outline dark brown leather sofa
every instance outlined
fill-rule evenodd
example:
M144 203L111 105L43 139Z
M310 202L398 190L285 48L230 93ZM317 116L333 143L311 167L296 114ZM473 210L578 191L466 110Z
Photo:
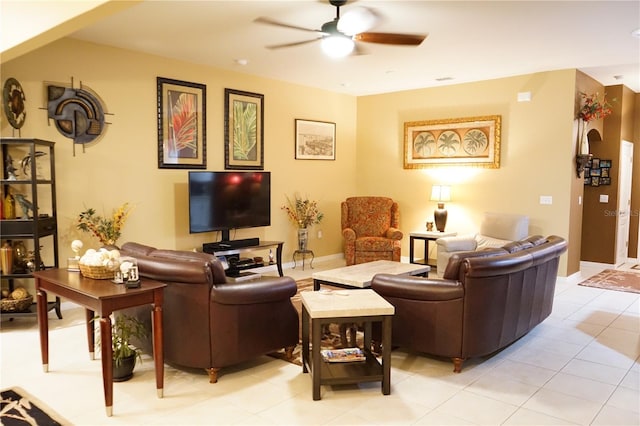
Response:
M297 290L295 281L289 277L270 277L255 281L236 283L227 283L223 268L218 260L212 255L186 251L162 250L136 243L128 242L121 247L121 255L137 258L140 276L168 283L164 293L163 316L164 340L164 358L168 363L186 367L203 368L208 372L211 384L216 382L220 368L240 363L265 354L285 348L290 357L298 339L298 314L291 301ZM151 329L150 306L129 309L125 313L137 317ZM138 342L146 352L152 353L151 341Z
M393 345L433 355L452 358L455 372L460 372L464 359L489 355L509 345L524 335L549 316L552 310L559 260L567 245L565 240L557 236L533 236L524 240L513 242L499 248L470 252L460 252L451 256L442 279L437 279L379 274L374 277L371 285L374 290L395 306L392 335Z

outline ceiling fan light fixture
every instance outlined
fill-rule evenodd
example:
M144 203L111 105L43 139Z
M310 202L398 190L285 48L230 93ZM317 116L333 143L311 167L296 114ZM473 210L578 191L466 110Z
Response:
M333 58L341 58L347 56L352 53L355 45L354 41L349 37L342 35L332 35L323 38L321 42L321 47L324 53L329 56Z

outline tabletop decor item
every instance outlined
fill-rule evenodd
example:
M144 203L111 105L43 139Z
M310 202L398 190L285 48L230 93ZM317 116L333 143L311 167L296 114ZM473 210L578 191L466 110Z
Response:
M102 248L98 250L92 249L88 249L82 257L78 260L78 264L81 274L86 277L94 279L114 279L115 271L120 267L120 251L115 249L109 250Z
M584 155L588 155L590 151L588 137L588 126L591 121L605 118L612 113L611 106L606 99L606 95L600 97L598 93L588 94L581 91L580 95L582 99L582 105L578 113L577 118L582 122L582 130L579 136L579 146L580 154Z
M121 235L122 230L131 210L129 203L125 203L113 211L111 217L104 217L96 214L95 209L89 208L79 214L77 218L77 228L82 231L87 232L95 236L105 246L114 246Z
M286 211L289 218L298 228L298 250L307 250L308 236L308 228L314 224L319 224L324 216L322 212L319 211L316 200L302 199L296 194L293 201L288 196L287 198L288 204L283 206L282 209Z

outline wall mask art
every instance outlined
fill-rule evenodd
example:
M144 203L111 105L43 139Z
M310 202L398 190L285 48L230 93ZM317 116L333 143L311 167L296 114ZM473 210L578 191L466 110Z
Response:
M96 93L81 83L79 88L74 88L72 79L71 87L54 84L46 85L47 93L47 102L48 118L53 120L58 131L63 135L73 140L74 144L73 152L75 157L75 144L82 144L84 153L84 145L94 141L104 132L105 124L105 113L103 104Z

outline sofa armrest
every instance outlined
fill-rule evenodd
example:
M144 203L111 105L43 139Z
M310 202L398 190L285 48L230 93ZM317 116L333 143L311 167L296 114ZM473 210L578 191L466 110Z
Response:
M259 304L280 301L284 299L289 299L295 295L297 291L297 287L295 281L289 277L275 277L255 281L235 283L217 284L212 286L211 295L211 301L219 304L230 305Z
M386 238L394 240L402 240L403 236L403 233L399 229L392 227L387 230L385 234Z
M345 228L342 230L342 234L346 242L354 242L356 238L356 236L355 231L351 228Z
M447 252L466 251L471 251L476 250L477 246L477 241L474 235L468 235L466 236L458 236L442 237L437 239L436 242L439 251Z
M453 280L433 279L402 275L382 274L376 274L373 279L371 285L372 289L382 296L394 297L398 298L415 300L430 301L443 301L463 298L464 290L462 285L459 281Z

